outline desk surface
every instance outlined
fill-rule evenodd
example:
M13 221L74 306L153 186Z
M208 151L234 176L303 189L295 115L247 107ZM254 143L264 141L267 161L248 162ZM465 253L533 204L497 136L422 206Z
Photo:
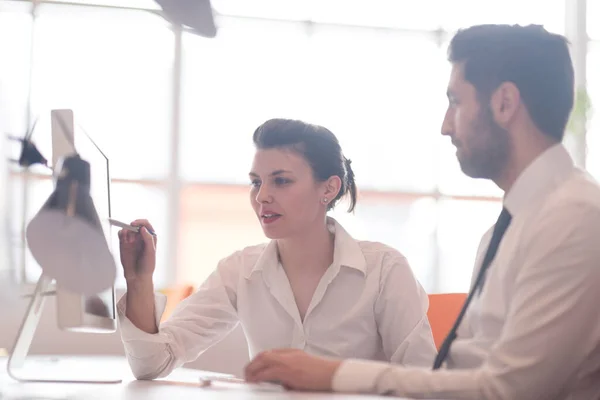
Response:
M124 358L116 357L70 357L66 359L42 357L33 357L30 366L32 372L36 369L51 370L55 376L66 379L83 371L99 376L111 374L116 375L124 380L119 384L47 383L23 383L12 380L6 373L6 358L0 358L0 400L33 399L61 399L78 400L82 399L161 400L180 398L215 400L235 399L239 400L262 399L309 399L313 400L350 398L373 399L382 397L323 393L310 393L262 390L250 385L215 383L208 387L202 387L199 378L204 371L180 368L166 378L152 381L139 381L134 379ZM69 372L74 370L74 365L77 372Z

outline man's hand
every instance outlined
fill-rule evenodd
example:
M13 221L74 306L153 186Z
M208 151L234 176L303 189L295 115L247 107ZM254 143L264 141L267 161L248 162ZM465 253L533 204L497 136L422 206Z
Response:
M276 349L263 352L256 356L245 368L245 379L249 382L276 382L281 384L290 389L297 390L320 391L331 391L333 377L337 369L340 365L342 361L330 360L310 355L300 350L294 349Z

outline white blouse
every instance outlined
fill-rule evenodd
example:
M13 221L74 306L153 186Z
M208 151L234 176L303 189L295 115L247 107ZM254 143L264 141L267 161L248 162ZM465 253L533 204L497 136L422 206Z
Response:
M279 262L276 242L249 247L235 253L220 261L216 269L197 291L178 305L169 319L160 325L158 334L149 334L138 329L125 316L125 294L117 305L121 335L130 365L135 376L140 379L152 379L166 376L175 368L194 360L204 351L223 338L241 322L247 340L251 358L263 350L285 347L299 348L315 355L390 361L397 364L430 367L437 353L427 315L429 298L414 276L406 259L397 251L381 243L356 241L334 219L329 218L330 229L335 233L334 260L319 282L303 321L301 320L287 276ZM165 296L157 294L155 299L157 324L165 307Z

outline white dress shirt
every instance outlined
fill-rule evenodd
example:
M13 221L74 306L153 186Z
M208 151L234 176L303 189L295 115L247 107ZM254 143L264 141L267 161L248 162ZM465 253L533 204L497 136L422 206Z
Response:
M135 376L141 380L167 376L173 369L197 358L201 353L220 340L241 322L248 344L251 358L261 351L276 348L299 348L316 355L346 358L385 360L406 365L428 366L436 355L436 350L427 316L428 296L416 280L406 259L397 251L380 243L356 241L331 217L329 223L330 230L335 233L334 260L319 282L302 322L286 273L279 262L276 242L245 248L222 260L217 268L197 291L177 306L170 318L160 325L158 334L148 334L138 329L125 316L125 294L117 305L121 335L130 365ZM156 295L156 318L158 322L165 306L164 297Z
M541 155L522 173L504 199L504 205L513 217L500 245L495 259L489 267L482 293L474 298L463 320L444 367L439 370L395 367L382 363L351 360L344 362L334 377L334 390L340 391L385 393L418 398L491 400L496 399L585 400L600 399L600 237L600 187L588 175L574 167L572 160L562 145L556 145ZM491 237L491 229L483 238L479 248L476 265L480 266ZM478 276L476 266L473 277Z

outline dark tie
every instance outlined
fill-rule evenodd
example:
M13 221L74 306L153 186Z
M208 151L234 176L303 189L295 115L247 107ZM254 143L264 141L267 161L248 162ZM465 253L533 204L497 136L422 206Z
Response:
M470 303L475 294L481 291L485 278L486 271L495 257L498 248L503 236L511 221L511 215L504 207L495 225L492 236L476 280L452 328L443 343L433 365L434 370L439 368L446 359L453 341L457 338L457 330L460 325Z

